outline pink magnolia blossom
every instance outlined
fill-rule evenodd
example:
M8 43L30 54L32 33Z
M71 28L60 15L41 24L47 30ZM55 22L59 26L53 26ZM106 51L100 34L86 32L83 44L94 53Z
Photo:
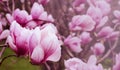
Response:
M111 10L111 6L110 5L107 1L103 0L100 0L96 1L95 5L96 3L96 7L100 8L103 14L104 15L108 15L109 14Z
M105 27L104 27L99 31L98 36L101 37L106 37L112 33L113 31L113 29L111 27L107 26Z
M97 60L95 56L93 55L91 55L90 58L89 58L87 63L83 62L82 60L77 58L73 58L66 60L64 64L65 64L66 69L64 70L103 70L103 68L101 64L96 65Z
M110 13L111 9L111 7L109 3L107 2L109 1L103 0L87 0L87 2L88 2L90 6L94 6L99 8L104 16L108 15Z
M80 41L81 42L80 38L79 37L75 37L70 35L64 40L64 44L69 47L72 51L78 53L82 51L81 45Z
M80 35L81 43L81 44L85 44L89 43L92 39L90 36L90 33L86 32L84 32Z
M78 16L74 16L72 19L72 20L69 24L70 31L71 30L75 30L73 31L79 30L88 31L92 31L94 29L95 25L95 21L88 15L76 15Z
M111 27L107 26L103 28L98 32L98 37L105 38L110 40L114 40L118 38L119 34L119 32L118 31L114 31Z
M91 48L91 49L95 55L100 55L104 53L105 49L104 45L101 43L97 43L92 47Z
M28 53L28 39L31 32L30 31L26 29L21 27L16 21L13 21L13 22L10 27L10 34L7 39L7 43L9 44L11 49L14 51L15 51L15 52L18 56L25 55Z
M17 9L13 12L13 14L12 15L8 14L6 14L6 16L8 20L10 23L11 24L14 20L22 26L25 26L28 21L32 19L31 15L30 17L29 14L26 12L28 11Z
M102 12L98 7L90 6L87 11L87 14L91 16L93 19L93 20L97 22L97 23L101 21L99 20L101 20L103 16ZM98 13L99 13L99 14L98 15Z
M41 14L45 11L44 10L43 6L38 4L39 3L34 3L31 9L31 14L33 18L34 19L35 19L39 18L40 14Z
M40 20L49 21L50 22L54 22L54 20L52 16L47 14L47 12L45 12L43 6L42 5L35 2L32 7L31 12L31 16L32 14L33 19Z
M86 0L74 0L73 5L75 6L79 6L81 4L86 2Z
M120 57L120 53L116 55L115 60L115 65L113 66L113 70L120 70L120 59L119 61Z
M73 7L76 11L81 12L84 8L85 10L85 4L86 0L74 0L72 6L73 4Z
M97 7L91 6L90 6L87 11L87 14L91 16L92 18L96 23L96 28L99 28L103 26L108 20L108 16L104 16L101 9ZM99 14L98 15L98 13L99 13Z
M46 61L54 61L55 62L59 60L61 56L61 51L60 42L57 37L55 33L57 33L52 31L54 30L55 31L53 27L50 26L53 24L49 24L45 26L40 30L40 28L35 28L35 29L32 34L29 41L30 53L30 57L32 64L37 64L44 63Z

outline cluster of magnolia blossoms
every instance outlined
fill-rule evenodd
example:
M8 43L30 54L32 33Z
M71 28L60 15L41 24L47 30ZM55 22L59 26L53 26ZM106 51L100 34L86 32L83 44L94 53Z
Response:
M90 58L89 58L87 63L86 63L81 60L77 58L72 58L68 60L65 61L65 65L66 69L64 70L104 70L101 64L96 65L97 60L95 56L93 55L91 55Z
M12 15L8 13L7 15L6 13L6 16L10 24L14 21L14 20L22 26L28 28L32 29L36 27L37 26L39 26L47 22L51 23L55 21L54 20L52 16L53 15L48 15L46 11L44 11L44 9L42 5L37 3L34 3L31 9L31 11L30 16L27 11L23 10L17 9L12 13Z
M73 2L74 6L79 6L81 12L81 10L82 9L81 5L87 3L89 4L89 6L86 13L85 14L77 15L73 16L72 20L69 24L69 29L71 32L71 33L64 41L65 46L66 46L75 53L80 54L78 53L83 53L81 52L85 50L82 48L89 47L90 47L90 49L93 53L95 55L99 57L101 55L105 52L105 47L104 43L110 41L108 42L113 42L117 40L119 36L119 31L115 31L112 27L106 25L108 20L109 20L108 14L111 12L111 7L109 3L111 1L107 0L84 0L86 1L80 0L76 0ZM91 56L88 61L88 63L84 63L83 61L78 58L72 58L65 61L65 64L66 70L103 70L102 65L98 65L97 67L96 62L97 60L95 56ZM118 11L114 11L114 14L117 19L116 20L117 24L119 22L120 16L120 12ZM120 64L117 62L119 57L118 58L118 54L116 57L116 64L113 68L115 69L113 70L119 70L118 68ZM78 9L77 7L76 9ZM89 63L90 62L92 63Z
M7 42L12 50L18 55L16 56L29 56L30 59L32 64L39 64L43 63L47 61L53 61L55 62L59 60L61 56L61 53L60 40L58 40L57 34L57 30L55 26L51 23L54 21L51 15L49 15L48 17L47 12L45 12L43 7L37 3L34 3L32 9L31 8L31 13L29 16L28 14L25 10L21 10L17 9L14 11L12 15L8 14L6 15L10 23L10 34L7 39Z
M104 53L105 49L104 44L104 42L110 40L108 41L113 41L117 39L119 35L119 31L114 31L114 29L112 27L104 25L107 23L107 22L109 18L108 19L108 14L109 14L111 9L110 5L107 1L103 0L97 0L99 1L91 0L87 0L86 2L90 5L87 10L86 14L82 15L79 15L73 16L72 20L69 24L69 28L72 33L71 35L67 37L64 41L64 44L69 47L70 47L71 51L72 49L73 51L78 53L82 51L81 45L82 46L84 46L90 43L95 40L96 40L96 43L92 45L91 49L95 55L99 55L103 53ZM104 3L104 8L103 6Z

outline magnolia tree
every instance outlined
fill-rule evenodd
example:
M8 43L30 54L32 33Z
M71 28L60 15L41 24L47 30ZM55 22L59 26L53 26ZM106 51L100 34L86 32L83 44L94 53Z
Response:
M44 68L44 70L107 70L120 70L120 49L116 50L120 46L119 42L120 38L120 13L119 9L114 8L113 3L116 2L116 6L120 7L119 6L120 1L116 0L112 1L113 0L0 0L0 39L1 43L0 48L1 48L0 53L0 67L4 61L8 58L13 57L20 58L18 57L26 58L33 65L42 65ZM3 55L3 52L7 49L5 48L10 48L15 53L1 58ZM106 68L104 63L106 60L110 60L110 66Z

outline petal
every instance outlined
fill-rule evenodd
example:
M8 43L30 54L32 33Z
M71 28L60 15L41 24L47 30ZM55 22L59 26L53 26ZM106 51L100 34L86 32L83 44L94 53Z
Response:
M26 27L30 29L34 29L37 25L38 24L34 21L31 21L27 23L26 26Z
M14 18L17 22L23 26L27 24L25 24L27 21L28 17L28 13L24 10L19 10L19 9L15 11L14 14Z
M16 52L17 52L17 48L15 44L14 45L14 41L11 36L8 36L7 41L6 39L6 43L8 43L11 49L15 51Z
M39 46L38 46L36 47L35 47L33 51L31 56L30 56L32 64L40 64L44 58L44 53L43 49Z
M39 17L39 19L44 21L47 20L47 12L45 12L41 13L41 15Z
M39 17L41 14L42 12L43 14L44 10L43 6L38 4L38 3L35 2L32 7L31 12L31 14L34 20L35 19L39 18Z
M97 59L95 55L91 55L87 63L91 65L96 65Z
M56 51L51 55L47 58L47 60L56 62L60 60L61 54L61 47L57 47Z
M96 28L99 28L105 25L108 20L108 16L106 16L102 18L100 22L97 26Z
M120 11L116 10L113 12L113 13L116 18L119 19L120 19Z
M10 14L6 14L6 17L9 22L10 25L14 20L13 16Z
M53 19L52 15L48 15L47 20L48 21L54 22L54 17Z
M0 40L7 38L9 36L10 32L9 30L5 30L1 33L0 38Z
M36 28L35 28L31 36L30 35L29 44L30 52L32 52L34 48L38 45L40 45L41 36L41 32L39 27L38 27Z

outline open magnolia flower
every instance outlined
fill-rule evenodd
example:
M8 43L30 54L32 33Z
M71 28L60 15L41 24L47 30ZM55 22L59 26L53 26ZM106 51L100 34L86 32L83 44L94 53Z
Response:
M71 22L69 24L69 29L75 31L79 30L84 31L92 31L94 28L96 23L95 22L89 15L78 15L73 17Z
M64 40L64 44L68 47L74 52L79 53L82 51L81 45L80 41L81 42L80 38L76 36L72 36L70 35Z
M61 49L60 44L61 46L59 39L58 41L58 37L56 35L56 30L54 30L55 28L56 27L52 24L51 23L47 24L40 30L40 27L36 27L35 29L31 30L24 28L21 27L17 22L13 21L12 25L11 23L10 31L10 35L7 40L9 45L10 45L10 48L15 51L15 53L19 56L25 55L29 55L31 60L32 64L39 64L49 60L50 61L58 61L60 59L61 55Z
M32 63L35 64L39 64L49 60L50 61L55 61L55 62L59 60L61 56L61 51L60 42L57 37L54 31L54 34L53 31L54 28L52 29L51 25L47 24L49 25L46 26L42 29L41 30L38 28L35 29L32 34L29 41L30 53L30 58Z

